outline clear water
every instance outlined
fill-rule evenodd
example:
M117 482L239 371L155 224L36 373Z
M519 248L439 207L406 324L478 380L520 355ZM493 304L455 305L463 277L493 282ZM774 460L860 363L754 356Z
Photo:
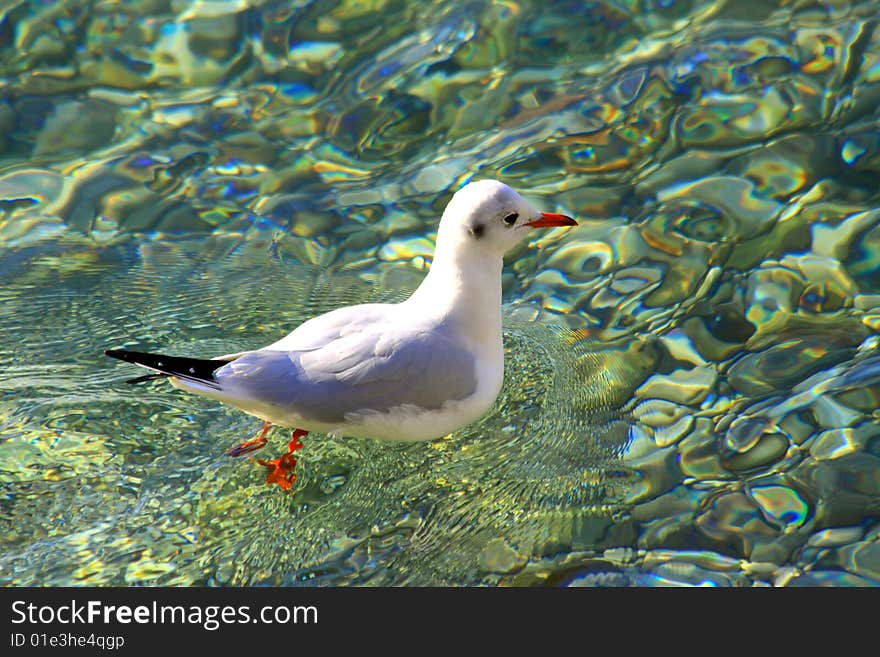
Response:
M5 585L263 584L709 585L875 585L880 583L880 195L880 2L255 2L14 2L0 12L0 580ZM265 345L316 313L359 301L403 299L429 267L436 221L450 194L470 178L501 178L547 209L577 216L580 228L544 234L511 255L505 270L507 381L489 416L441 441L401 445L309 435L291 494L265 484L262 467L223 454L260 428L255 419L157 383L127 386L132 369L102 356L103 349L120 346L205 357ZM288 436L274 429L267 450L282 452Z

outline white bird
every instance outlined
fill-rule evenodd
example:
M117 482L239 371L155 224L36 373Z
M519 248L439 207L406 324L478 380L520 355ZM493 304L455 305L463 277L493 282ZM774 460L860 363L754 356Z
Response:
M174 387L221 401L265 421L260 435L226 452L237 457L266 445L266 433L272 424L295 428L285 456L260 463L271 469L266 479L288 489L295 478L293 452L302 446L298 439L312 431L336 435L402 441L417 441L438 438L479 419L492 407L502 387L504 368L502 337L502 256L535 228L577 225L566 215L537 211L509 186L491 179L468 183L452 197L440 220L433 261L427 276L409 298L397 304L363 304L340 308L306 321L287 336L263 348L206 360L110 349L104 353L159 373L131 380L135 382L167 376Z

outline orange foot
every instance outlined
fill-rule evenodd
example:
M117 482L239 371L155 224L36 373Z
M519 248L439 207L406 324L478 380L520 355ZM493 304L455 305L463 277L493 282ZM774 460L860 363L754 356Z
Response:
M225 453L229 456L236 457L255 451L264 447L267 443L266 435L271 426L270 422L264 421L262 429L258 436L242 443L236 447L232 448Z
M296 478L295 468L298 463L293 453L304 446L299 439L307 435L307 431L299 429L295 429L289 443L287 453L278 458L266 461L258 459L258 463L266 467L269 471L266 477L266 483L273 483L277 484L286 491L290 489Z

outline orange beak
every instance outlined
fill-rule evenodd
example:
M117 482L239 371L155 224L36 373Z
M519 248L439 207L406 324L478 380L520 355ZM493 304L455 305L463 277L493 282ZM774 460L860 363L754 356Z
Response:
M535 228L567 226L575 226L577 225L576 221L569 217L562 214L541 212L541 218L525 224L526 225Z

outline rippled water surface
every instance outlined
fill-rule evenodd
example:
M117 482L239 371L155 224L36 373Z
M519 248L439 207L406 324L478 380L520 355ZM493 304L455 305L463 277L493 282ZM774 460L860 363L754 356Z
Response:
M587 2L472 2L168 0L116 1L6 2L0 8L0 579L3 585L265 584L691 585L878 585L880 577L880 2L599 0ZM308 436L291 493L266 484L262 467L223 453L258 431L258 420L156 382L127 386L132 369L102 356L105 348L126 347L207 357L267 345L313 314L364 300L399 300L417 286L430 262L437 219L450 195L468 179L500 178L544 208L578 217L579 228L545 233L511 255L504 273L507 381L494 410L478 423L434 442L405 444ZM275 428L267 451L283 452L287 433Z

